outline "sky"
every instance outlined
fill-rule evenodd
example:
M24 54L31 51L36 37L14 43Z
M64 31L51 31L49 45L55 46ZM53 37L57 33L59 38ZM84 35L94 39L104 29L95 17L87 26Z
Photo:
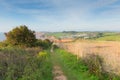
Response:
M31 30L40 31L51 31L49 32L56 31L120 31L120 0L0 0L0 32L7 32L11 30L17 26L24 25L28 26Z

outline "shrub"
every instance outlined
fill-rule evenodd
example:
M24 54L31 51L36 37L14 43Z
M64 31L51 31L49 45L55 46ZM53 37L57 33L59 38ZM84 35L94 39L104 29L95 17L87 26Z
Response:
M38 57L41 57L39 58L44 57L48 54L45 52L39 52Z
M39 46L43 48L43 49L47 49L51 47L52 43L50 40L46 39L44 40L37 40L36 45L37 46Z
M24 51L24 49L12 48L3 48L5 49L1 49L0 54L0 80L40 80L38 79L45 80L52 80L52 66L49 59L50 59L48 53L49 52L43 51L45 52L40 52L39 54L34 51L33 50L37 50L32 48L32 49L32 53L30 47L29 49L25 49ZM36 57L39 55L40 55L40 57ZM44 54L40 54L40 53L44 53ZM45 58L44 56L45 55Z
M26 46L30 47L35 45L36 39L35 35L34 34L35 32L30 30L29 28L28 30L28 27L24 25L22 25L13 29L7 33L6 34L5 32L6 40L10 45L15 45L13 46L17 45L22 46Z

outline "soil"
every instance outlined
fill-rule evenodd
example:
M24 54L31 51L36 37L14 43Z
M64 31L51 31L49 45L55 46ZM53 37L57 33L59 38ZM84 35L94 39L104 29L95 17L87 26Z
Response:
M62 70L61 70L60 66L56 65L54 65L53 69L53 73L54 77L53 80L67 80L66 76L64 75Z

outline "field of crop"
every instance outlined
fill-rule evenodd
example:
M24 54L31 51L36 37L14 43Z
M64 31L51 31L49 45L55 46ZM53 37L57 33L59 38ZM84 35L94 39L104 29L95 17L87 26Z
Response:
M98 55L103 59L104 63L102 65L104 66L104 70L108 72L110 72L120 74L120 42L114 41L92 41L88 40L90 41L79 41L68 43L62 43L58 45L60 46L70 52L71 52L79 57L85 57L90 54L93 54Z

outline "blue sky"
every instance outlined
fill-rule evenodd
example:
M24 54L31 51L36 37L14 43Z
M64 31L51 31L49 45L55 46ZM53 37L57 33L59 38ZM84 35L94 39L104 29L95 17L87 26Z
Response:
M31 29L37 31L65 31L69 30L86 31L103 31L107 30L114 31L120 31L120 0L0 0L0 32L6 32L17 26L22 25L26 25Z

